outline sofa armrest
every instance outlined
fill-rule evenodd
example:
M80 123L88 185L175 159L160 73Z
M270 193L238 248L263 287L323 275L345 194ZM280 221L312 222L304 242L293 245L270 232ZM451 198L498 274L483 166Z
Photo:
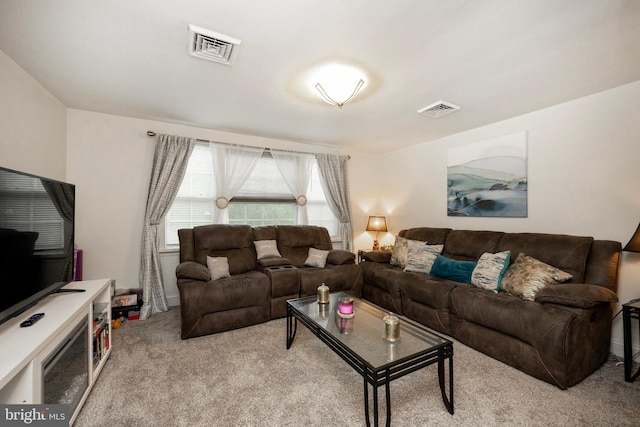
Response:
M351 252L343 250L337 249L331 249L327 257L327 263L335 265L351 264L355 263L355 254Z
M208 282L211 277L210 273L207 267L197 262L193 261L187 261L179 264L176 268L176 275L178 279L188 279Z
M535 297L535 301L541 303L551 303L580 308L590 308L601 304L614 302L618 301L617 295L612 291L602 286L586 284L564 283L545 287L538 292Z
M365 252L363 255L363 259L366 261L382 263L390 263L392 251L372 251L370 252Z

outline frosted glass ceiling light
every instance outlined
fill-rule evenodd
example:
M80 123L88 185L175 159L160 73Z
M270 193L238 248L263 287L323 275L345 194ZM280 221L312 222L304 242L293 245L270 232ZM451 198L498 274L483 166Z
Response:
M353 67L333 64L324 67L316 71L312 76L310 82L324 100L328 103L342 108L343 105L353 99L359 92L365 84L364 75L361 71Z

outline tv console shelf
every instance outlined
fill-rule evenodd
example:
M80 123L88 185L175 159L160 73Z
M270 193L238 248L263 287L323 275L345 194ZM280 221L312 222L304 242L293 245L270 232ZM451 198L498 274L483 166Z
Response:
M70 426L74 421L103 367L111 351L111 340L110 279L71 282L62 289L84 289L86 292L64 292L50 295L23 313L0 325L0 403L17 404L67 403L59 401L46 401L45 395L50 396L50 390L59 387L59 383L71 383L77 388L78 382L82 383L76 399L71 403ZM73 372L78 378L66 378L50 366L63 359L64 348L74 337L78 337L77 342L87 349L80 356L86 367L80 364L80 374ZM45 312L44 318L29 327L20 327L20 323L32 315ZM57 376L63 379L52 379L56 386L45 385L45 380Z

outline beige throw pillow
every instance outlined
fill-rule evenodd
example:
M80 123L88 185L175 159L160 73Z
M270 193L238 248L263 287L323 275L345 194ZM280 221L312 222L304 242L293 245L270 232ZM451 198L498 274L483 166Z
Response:
M282 257L277 248L277 244L276 240L260 240L258 241L254 241L255 246L258 260L266 258L275 257Z
M313 248L309 248L308 258L305 260L304 265L316 267L323 268L325 267L327 258L330 251L324 250L320 250Z
M227 277L230 277L229 265L227 257L215 257L207 256L207 266L210 272L211 280L216 280Z
M518 296L524 300L534 301L537 292L547 286L564 282L572 278L572 275L527 255L520 253L513 265L509 267L505 273L501 283L501 289L513 295Z

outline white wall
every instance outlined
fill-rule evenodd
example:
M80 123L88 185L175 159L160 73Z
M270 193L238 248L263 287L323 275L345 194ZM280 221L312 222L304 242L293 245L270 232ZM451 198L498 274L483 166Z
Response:
M625 86L457 135L379 156L351 152L350 171L352 206L356 250L371 247L373 235L364 231L368 214L385 214L391 232L381 237L381 243L393 243L393 237L400 229L415 226L444 226L455 228L566 233L627 242L640 220L640 198L636 195L640 172L636 164L640 154L640 81ZM142 222L153 152L153 139L146 136L146 130L241 144L319 152L336 152L330 148L300 145L290 142L76 110L68 110L37 82L0 50L0 165L75 183L78 191L76 241L84 251L84 278L115 278L120 288L138 287ZM522 219L446 217L446 169L447 149L524 130L528 131L529 217ZM623 253L618 296L622 302L640 296L640 254ZM169 253L161 256L169 301L177 305L174 269L177 264L177 254ZM614 323L612 350L622 355L622 328L619 316Z
M593 236L598 239L616 240L626 245L640 221L640 198L637 193L640 182L640 81L631 84L460 134L390 153L379 158L379 167L392 172L380 183L381 206L390 219L391 233L385 236L385 242L393 243L393 235L403 228L418 226L439 226L457 229L479 229L520 232L543 232ZM522 131L528 131L528 218L479 218L447 217L446 210L447 149ZM624 252L622 261L618 293L621 303L640 296L640 254ZM612 349L622 355L622 323L619 315L614 322Z
M76 213L76 242L83 251L83 279L108 277L116 280L118 288L138 287L143 219L154 150L155 139L146 135L146 130L222 142L313 152L340 153L335 148L302 144L279 140L223 132L172 124L96 113L70 109L67 114L68 178L77 184ZM175 274L178 258L177 252L169 252L161 255L165 288L170 304L175 305L179 303ZM355 170L354 175L359 175L359 156L354 156L349 166ZM355 178L357 188L364 188L364 184Z
M66 108L43 87L2 51L0 51L0 166L64 181L66 176Z

